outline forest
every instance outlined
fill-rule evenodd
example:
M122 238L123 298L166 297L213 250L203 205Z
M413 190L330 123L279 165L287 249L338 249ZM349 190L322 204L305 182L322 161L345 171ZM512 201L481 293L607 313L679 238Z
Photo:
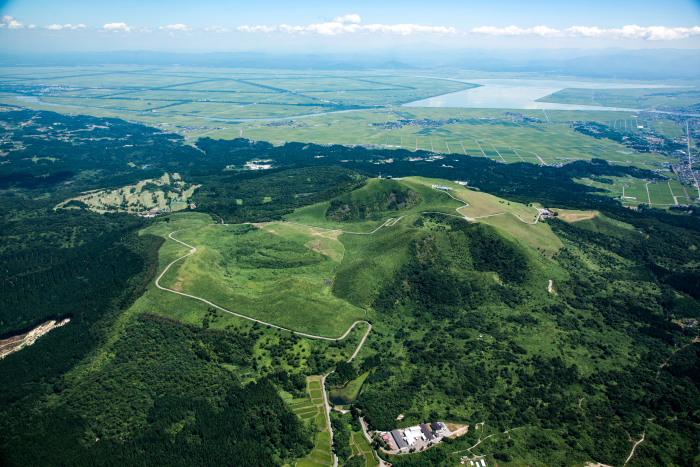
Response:
M305 377L335 371L328 381L336 387L371 369L354 409L375 429L396 429L398 413L406 414L405 425L436 419L468 424L485 421L494 435L482 448L501 465L582 465L592 460L621 466L630 450L630 439L648 435L629 466L694 465L699 457L700 371L696 328L678 326L677 320L700 318L700 211L671 212L644 207L633 211L573 179L614 176L659 177L651 172L594 159L553 167L523 163L500 164L484 158L452 155L429 161L430 152L292 143L275 146L266 142L202 138L189 144L177 135L119 120L6 108L2 121L4 163L0 165L0 337L8 337L30 330L47 319L71 317L71 322L39 339L35 344L0 361L0 465L285 465L310 453L318 433L314 425L296 417L285 400L305 396ZM124 214L98 214L77 203L66 209L53 209L61 202L86 191L121 187L164 174L178 172L190 183L203 185L192 196L198 212L211 223L275 222L303 207L325 202L322 221L345 224L406 214L401 224L372 236L339 236L344 252L328 290L335 296L365 310L374 327L356 361L347 364L347 356L360 337L354 334L340 342L319 342L225 317L223 313L179 301L143 302L164 259L164 237L147 230L177 222L181 213L150 219ZM379 173L396 177L416 175L468 182L470 187L508 200L560 208L596 210L599 216L573 224L553 217L546 224L564 245L551 259L499 228L439 214L415 214L425 197L394 180L370 197L356 195ZM473 446L479 435L472 433L424 452L390 459L395 466L455 466L454 452ZM338 435L335 453L351 467L362 459L347 453L358 422L348 415L330 420ZM252 267L281 266L277 256L243 243ZM300 247L282 252L300 264L312 264L321 254ZM246 162L268 160L270 170L245 170Z

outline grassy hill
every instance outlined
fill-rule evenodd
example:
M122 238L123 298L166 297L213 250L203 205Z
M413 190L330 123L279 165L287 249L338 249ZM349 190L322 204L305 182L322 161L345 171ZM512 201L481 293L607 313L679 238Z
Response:
M161 285L203 298L234 312L298 331L338 337L358 318L370 321L374 327L353 363L346 363L364 332L357 329L339 343L306 338L236 317L199 301L151 287L107 329L104 344L59 383L50 398L51 413L37 425L32 439L72 439L67 445L81 461L134 451L134 459L152 461L159 450L174 448L188 460L205 454L188 444L194 435L226 447L222 417L253 420L273 429L255 444L289 442L268 465L310 462L329 452L327 435L315 436L274 392L300 400L306 397L306 379L342 367L329 384L338 386L367 374L356 404L372 429L390 429L435 419L481 427L465 436L420 453L390 459L395 466L452 466L481 438L478 452L500 465L581 465L593 461L616 465L624 463L635 441L646 435L635 456L636 463L691 465L697 454L698 366L696 331L670 321L700 317L700 309L692 287L700 237L697 232L627 211L598 213L563 211L559 218L540 222L533 206L511 202L446 181L412 177L401 180L370 179L359 188L297 210L276 221L225 226L197 213L177 213L141 231L167 239L159 253L159 271L191 249L167 238L169 233L198 250L174 264L161 279ZM272 422L262 421L266 414L244 403L258 388L264 391L259 403L272 409ZM56 418L69 421L72 431L59 435L50 431ZM12 427L15 439L28 440L29 427ZM77 440L109 439L92 451ZM196 400L186 403L177 398L182 384ZM5 438L4 445L19 460L22 451ZM321 390L309 387L312 400L320 400ZM451 187L449 193L431 187L435 184ZM46 409L50 403L38 402L35 408ZM236 432L250 436L249 426ZM57 450L56 459L71 457Z

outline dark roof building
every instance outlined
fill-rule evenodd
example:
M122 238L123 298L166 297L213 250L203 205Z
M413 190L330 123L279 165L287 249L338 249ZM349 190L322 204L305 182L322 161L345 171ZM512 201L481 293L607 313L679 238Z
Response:
M422 432L428 441L434 440L434 436L432 432L428 426L424 423L419 425L421 426L420 427Z
M431 428L433 432L437 432L438 431L442 428L439 422L432 422L431 424Z
M391 433L399 449L401 449L407 447L407 444L398 430L393 430Z

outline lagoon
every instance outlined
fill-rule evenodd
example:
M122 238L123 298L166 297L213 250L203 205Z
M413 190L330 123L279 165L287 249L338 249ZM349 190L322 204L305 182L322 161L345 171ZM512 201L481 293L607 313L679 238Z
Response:
M535 100L566 88L597 89L663 88L670 86L645 84L630 84L556 80L518 79L472 79L470 80L452 80L461 82L480 85L478 87L456 92L441 95L404 104L405 107L445 107L468 108L536 109L567 110L637 111L639 109L630 109L610 107L539 102Z

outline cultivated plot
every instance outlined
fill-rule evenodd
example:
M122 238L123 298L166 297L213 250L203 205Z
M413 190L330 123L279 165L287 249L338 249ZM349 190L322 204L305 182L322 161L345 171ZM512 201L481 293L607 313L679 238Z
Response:
M681 204L688 204L692 202L691 193L695 192L695 188L682 184L677 180L656 179L650 180L645 180L629 177L606 177L606 181L598 181L588 178L577 180L577 182L603 190L602 194L619 199L624 206L637 206L641 203L659 207L666 207Z

